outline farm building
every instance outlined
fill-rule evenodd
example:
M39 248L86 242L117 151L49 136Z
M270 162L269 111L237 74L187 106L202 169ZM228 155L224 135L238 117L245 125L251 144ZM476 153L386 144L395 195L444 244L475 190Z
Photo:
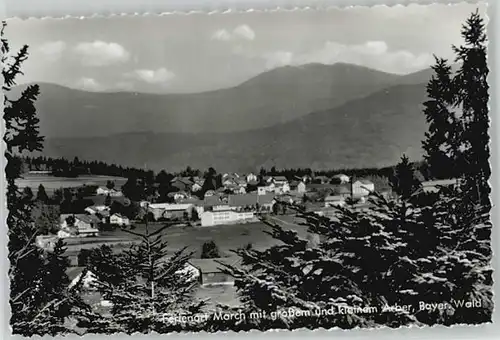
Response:
M93 215L79 214L61 214L60 217L60 225L62 230L79 236L95 236L99 233L98 226L100 222L101 224L101 219Z
M191 218L193 209L194 209L194 204L187 204L183 203L179 204L163 203L155 203L149 205L148 208L153 215L155 219L165 218L172 219L181 219L185 217Z
M117 213L114 213L114 214L110 216L110 223L113 224L122 226L126 226L130 225L130 221L128 217L121 215Z
M223 264L229 265L237 267L241 266L241 258L237 257L230 257L226 258L198 259L192 259L188 261L189 265L198 272L198 279L201 285L234 285L234 278L230 275L223 272L222 268L224 268Z

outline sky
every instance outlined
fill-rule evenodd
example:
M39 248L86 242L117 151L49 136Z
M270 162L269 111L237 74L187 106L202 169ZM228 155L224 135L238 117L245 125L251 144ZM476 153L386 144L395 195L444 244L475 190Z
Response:
M24 43L29 45L30 56L25 65L25 75L19 82L48 82L90 91L129 91L171 93L207 91L234 86L270 69L288 65L294 66L311 63L333 64L337 62L348 62L391 73L406 74L429 67L434 62L433 55L453 59L451 44L461 45L460 26L477 7L486 18L486 5L461 3L450 5L439 4L427 5L356 7L341 9L202 14L133 15L102 18L32 19L10 19L5 33L13 48L20 48Z

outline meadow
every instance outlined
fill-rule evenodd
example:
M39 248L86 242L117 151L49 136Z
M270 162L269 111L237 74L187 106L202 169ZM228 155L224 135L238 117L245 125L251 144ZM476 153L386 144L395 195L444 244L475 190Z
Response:
M211 226L212 227L172 226L167 228L162 232L163 238L167 243L168 252L172 253L184 247L187 247L187 251L194 252L193 257L198 258L201 256L201 248L204 243L213 240L218 247L222 257L232 255L231 251L251 244L254 249L263 250L279 243L265 232L271 229L262 222L254 223ZM65 239L67 246L67 254L71 257L76 256L81 249L91 249L106 244L110 245L118 251L121 249L128 248L132 242L138 242L139 238L119 229L112 231L102 231L98 237L76 238L71 238ZM282 224L285 229L292 228L298 232L300 236L305 237L307 234L306 227L295 224L293 224L290 217L290 221ZM134 232L139 233L145 233L145 223L135 224ZM162 227L161 223L148 226L149 231L153 232Z
M20 189L24 189L26 187L30 187L35 193L41 183L43 185L48 193L52 193L54 190L62 188L73 188L80 187L84 185L91 186L93 185L98 186L105 186L108 180L115 182L115 187L120 188L127 180L126 178L110 176L87 175L74 178L62 177L58 177L47 175L42 175L44 176L25 174L22 178L16 179L15 183Z

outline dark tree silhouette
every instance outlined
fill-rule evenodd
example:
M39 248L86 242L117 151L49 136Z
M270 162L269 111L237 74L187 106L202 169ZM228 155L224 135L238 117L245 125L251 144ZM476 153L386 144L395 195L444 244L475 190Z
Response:
M453 99L454 95L453 86L453 80L451 74L451 66L449 66L447 60L435 57L437 63L431 67L435 73L427 85L427 93L429 100L424 103L425 108L424 113L429 124L429 130L425 135L425 139L422 143L426 153L424 157L429 167L429 170L433 178L442 179L460 176L459 170L460 152L458 148L460 144L461 125L457 116L455 115Z
M486 27L483 19L477 11L470 16L462 27L461 34L464 40L464 45L453 47L457 62L462 64L454 80L454 87L456 91L455 103L461 110L461 120L463 128L461 147L463 151L463 161L461 165L463 169L464 189L468 192L472 201L489 206L491 205L489 195L491 191L488 181L491 174L491 169L489 163L490 152L489 145L490 140L489 133L489 115L488 104L489 98L487 77L489 72L487 64L487 46Z
M410 198L421 186L421 182L417 179L416 172L413 166L406 155L402 155L400 163L396 167L393 175L390 179L390 185L393 191L399 195L405 200Z
M115 188L115 184L114 181L108 180L106 184L106 187L109 189L113 189Z
M201 254L201 258L219 258L220 256L220 252L218 247L214 241L207 241L209 242L205 242L202 246Z
M46 251L37 246L36 238L41 232L31 216L32 202L24 197L14 182L20 175L22 160L17 156L23 153L42 150L43 137L39 136L39 122L34 104L39 94L39 87L31 84L25 88L17 99L13 99L10 91L16 84L16 77L22 74L21 67L28 57L28 45L23 46L17 53L11 51L4 33L7 23L3 22L1 31L2 73L4 80L2 88L4 93L4 108L5 134L3 138L6 146L4 155L7 161L5 172L7 183L7 207L9 212L7 218L9 240L8 244L10 267L9 271L10 285L10 300L11 314L10 323L13 333L29 337L35 335L54 335L69 332L64 323L69 310L76 305L77 298L69 291L67 285L68 279L65 272L67 266L62 240L57 243L53 251Z
M41 202L44 203L48 203L49 199L49 198L46 192L45 187L41 184L40 184L37 191L37 195L36 199Z

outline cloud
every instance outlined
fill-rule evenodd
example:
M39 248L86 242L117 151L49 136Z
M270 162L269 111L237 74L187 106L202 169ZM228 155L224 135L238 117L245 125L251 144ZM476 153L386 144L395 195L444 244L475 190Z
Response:
M95 79L86 77L81 77L77 82L77 86L85 90L93 91L97 91L102 90L102 87Z
M153 84L166 83L175 78L175 74L165 68L160 68L156 70L142 69L136 70L125 75L128 78L132 78L137 79L141 81Z
M237 27L236 27L233 32L233 36L248 40L254 40L255 38L255 32L247 25L241 25Z
M124 47L119 44L111 42L110 43L101 41L96 41L92 42L83 42L78 44L75 48L75 52L80 55L84 64L90 66L106 66L125 62L129 60L130 56L129 52Z
M238 40L242 40L253 41L256 36L255 32L247 25L238 26L231 32L225 29L220 29L213 33L211 38L215 40L225 41Z
M39 51L45 56L50 59L55 60L60 59L62 55L66 48L66 43L62 41L51 41L43 44L39 47Z
M217 30L212 36L212 39L216 40L227 41L231 40L232 36L231 35L228 31L224 29L219 29L221 30Z
M317 49L310 52L299 54L292 54L291 52L281 51L263 54L266 65L269 68L287 65L299 65L311 63L333 64L339 62L351 63L361 65L388 72L405 74L423 69L430 66L434 60L430 53L415 54L409 51L403 50L390 50L387 44L382 41L369 41L363 44L353 45L349 45L341 44L336 42L328 41L324 45Z

